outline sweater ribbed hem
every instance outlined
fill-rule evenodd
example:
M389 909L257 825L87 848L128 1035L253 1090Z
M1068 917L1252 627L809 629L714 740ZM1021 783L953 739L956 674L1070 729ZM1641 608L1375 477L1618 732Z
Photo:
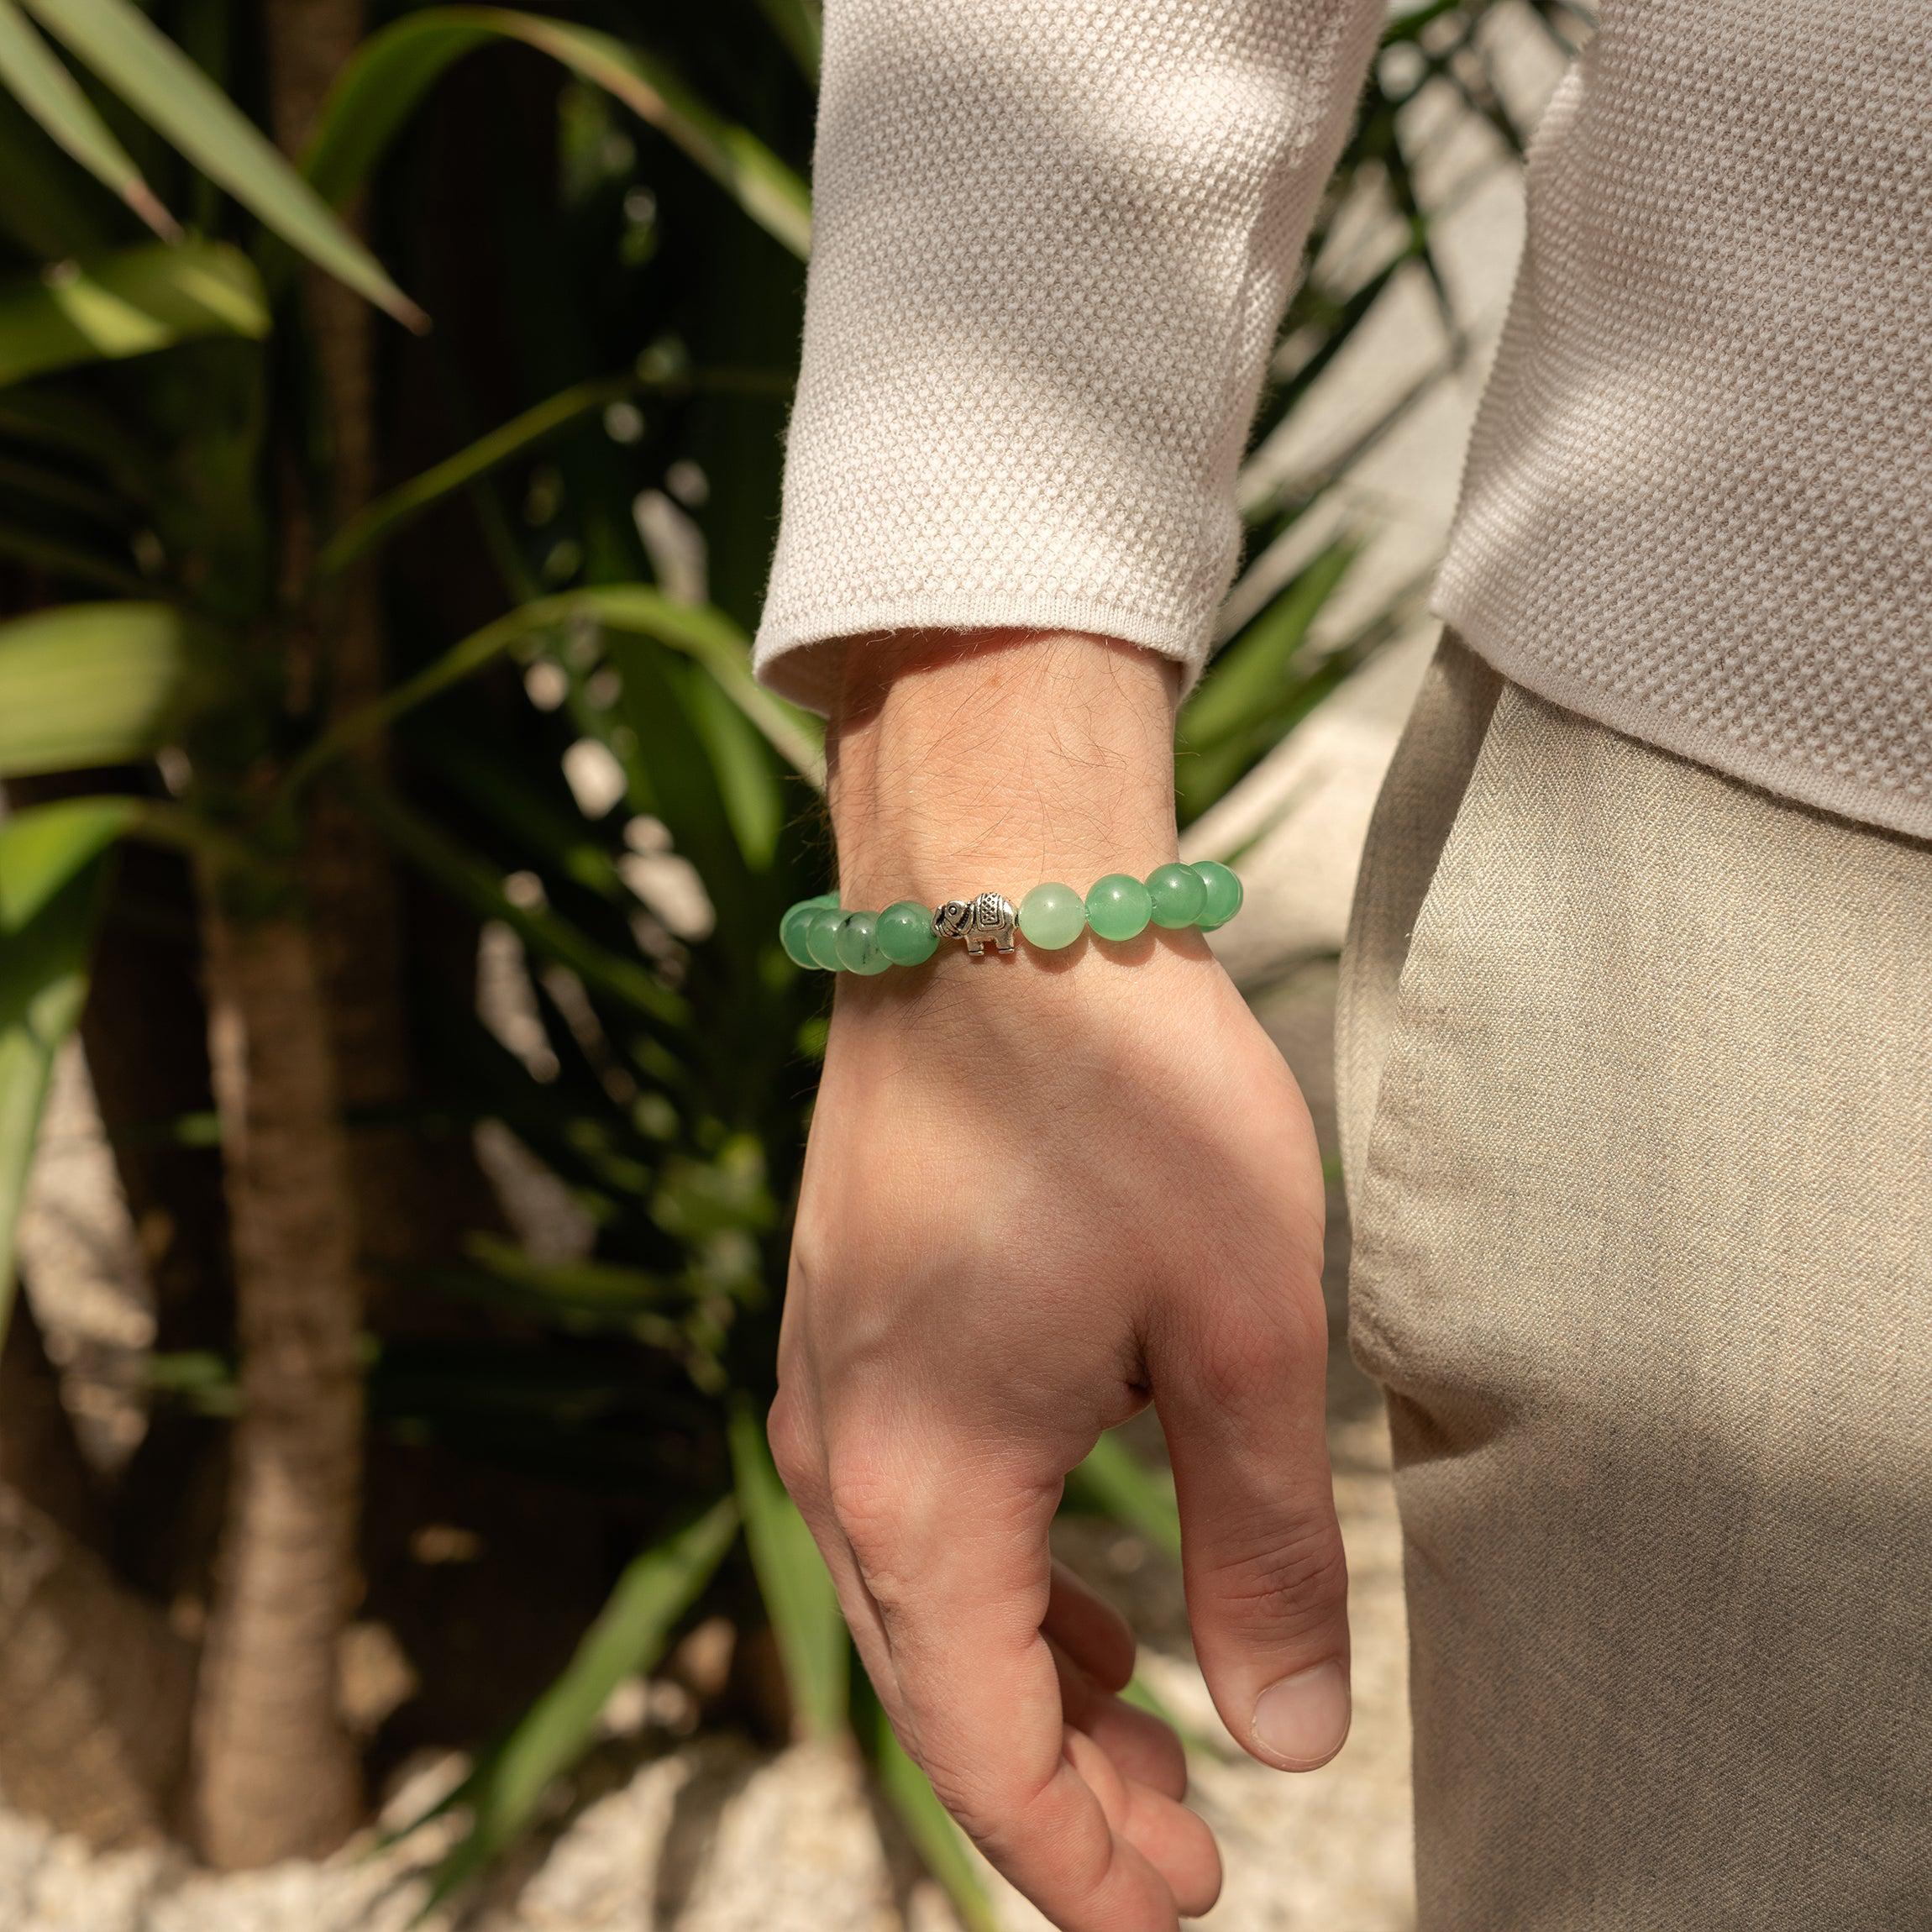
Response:
M1544 700L1626 736L1790 801L1914 840L1932 842L1932 800L1918 800L1825 771L1803 759L1738 741L1725 732L1694 724L1676 714L1599 687L1546 664L1533 648L1484 627L1448 600L1438 598L1432 610L1473 651L1509 680Z
M774 619L769 614L756 636L753 668L761 681L780 695L821 714L827 712L838 675L839 653L833 647L846 640L906 631L1024 630L1089 634L1137 644L1182 664L1184 669L1183 696L1197 682L1211 642L1212 614L1196 621L1165 618L1097 600L1026 591L995 591L884 600Z

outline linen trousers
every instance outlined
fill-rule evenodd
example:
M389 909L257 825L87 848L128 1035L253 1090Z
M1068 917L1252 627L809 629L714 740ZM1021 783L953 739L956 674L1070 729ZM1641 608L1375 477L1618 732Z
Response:
M1499 678L1452 635L1443 640L1378 805L1358 886L1337 1018L1342 1142L1354 1226L1352 1346L1389 1395L1410 1625L1420 1932L1896 1932L1932 1926L1932 847L1798 806L1585 721Z

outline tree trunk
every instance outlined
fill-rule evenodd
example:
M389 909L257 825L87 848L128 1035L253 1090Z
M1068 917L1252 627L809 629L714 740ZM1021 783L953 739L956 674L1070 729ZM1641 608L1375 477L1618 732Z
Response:
M361 1809L358 1759L336 1711L336 1651L354 1597L362 1422L355 1239L345 1148L313 950L306 927L286 913L248 921L224 909L218 880L203 887L212 1071L223 1132L238 1309L242 1410L235 1427L229 1496L194 1722L193 1835L212 1864L233 1868L332 1851L357 1823Z
M349 1153L361 1238L368 1257L391 1263L421 1254L424 1205L420 1143L400 1117L415 1092L405 1010L402 900L392 858L379 833L339 790L325 782L315 790L305 829L303 865L335 1053L340 1102L349 1121ZM325 500L312 507L291 490L282 521L285 566L299 580L318 548L311 517L318 508L330 530L339 528L372 500L377 474L372 357L373 314L364 298L317 270L303 276L302 308L329 461ZM265 0L265 21L273 129L285 152L300 154L327 92L365 32L363 0ZM372 562L366 559L321 588L312 606L303 641L326 724L365 707L381 696L389 682L379 585ZM368 769L381 772L387 759L380 738L352 754ZM380 1297L380 1275L365 1287Z
M158 1609L122 1588L83 1540L98 1520L89 1483L25 1298L16 1302L0 1358L0 1787L11 1803L103 1845L158 1837L164 1830L185 1754L193 1654L169 1631Z
M233 1439L230 1490L194 1725L193 1834L210 1861L229 1867L333 1849L360 1816L359 1765L336 1709L336 1649L355 1596L362 1445L357 1340L372 1282L360 1275L364 1263L421 1253L427 1204L420 1147L402 1119L414 1091L403 999L402 927L396 873L379 836L325 779L307 803L300 868L307 923L281 915L249 922L223 911L214 880L203 891L211 1057L223 1138L244 1403ZM376 475L370 310L360 297L313 271L302 282L303 345L316 385L309 417L279 447L281 570L294 617L281 638L290 701L324 725L375 700L388 682L377 583L366 564L318 586L309 575L319 539L370 501ZM364 33L363 0L262 0L272 132L286 153L303 149L323 100ZM327 482L317 491L298 454L310 443L327 449ZM378 742L355 754L379 770L386 753Z

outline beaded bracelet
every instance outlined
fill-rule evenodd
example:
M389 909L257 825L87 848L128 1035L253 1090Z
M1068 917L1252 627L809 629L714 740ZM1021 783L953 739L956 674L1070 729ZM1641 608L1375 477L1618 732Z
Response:
M1016 932L1038 950L1054 951L1071 944L1089 927L1105 941L1122 942L1138 937L1150 923L1166 929L1215 930L1231 919L1242 905L1243 888L1234 871L1216 861L1161 865L1143 881L1122 873L1103 877L1083 898L1067 885L1052 882L1034 886L1016 907L1000 893L986 892L929 909L916 901L902 900L878 913L843 910L832 892L792 906L780 922L780 937L786 954L799 966L873 975L891 965L917 966L932 957L942 938L959 938L971 957L982 957L990 941L1000 953L1014 951Z

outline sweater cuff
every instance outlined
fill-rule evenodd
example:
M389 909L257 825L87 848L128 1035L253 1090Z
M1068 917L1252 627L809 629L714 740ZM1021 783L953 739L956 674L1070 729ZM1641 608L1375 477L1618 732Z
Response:
M1127 606L1053 593L993 591L914 597L843 608L829 605L816 612L800 632L792 634L774 625L769 609L756 640L753 667L763 683L794 702L821 713L829 711L840 674L840 655L847 643L900 632L1021 630L1092 635L1139 645L1179 662L1184 668L1183 696L1191 689L1205 662L1211 640L1205 624L1181 627Z
M1073 8L1019 0L835 0L827 7L804 355L787 449L783 518L754 660L760 676L785 696L823 708L842 639L909 628L1016 627L1092 632L1146 646L1199 671L1240 548L1234 482L1263 371L1316 202L1341 145L1382 15L1379 0L1169 0L1163 7Z

